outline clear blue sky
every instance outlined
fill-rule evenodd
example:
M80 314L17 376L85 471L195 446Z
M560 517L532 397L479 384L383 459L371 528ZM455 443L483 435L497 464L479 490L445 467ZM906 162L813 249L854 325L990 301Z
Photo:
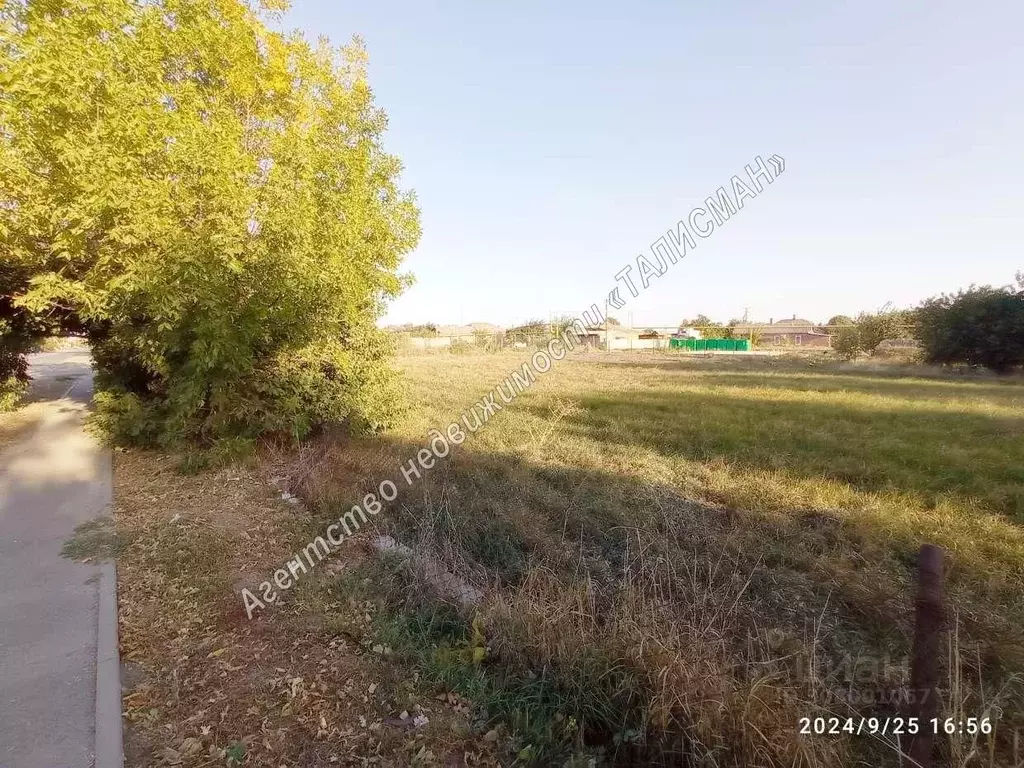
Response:
M1024 155L1024 4L1017 2L862 2L737 3L525 1L514 3L296 0L283 25L342 44L356 33L366 38L375 97L391 118L385 146L404 161L403 185L416 190L422 210L423 241L405 263L418 282L391 306L387 322L514 322L603 303L618 270L756 156L782 155L787 167L778 180L616 315L639 325L670 325L700 312L725 321L749 308L751 319L799 315L815 320L892 303L906 307L927 296L975 283L1007 284L1022 267Z

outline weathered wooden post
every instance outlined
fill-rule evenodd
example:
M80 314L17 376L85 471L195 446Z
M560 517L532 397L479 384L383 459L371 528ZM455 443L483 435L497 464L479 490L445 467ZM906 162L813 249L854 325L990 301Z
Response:
M915 630L914 634L909 716L917 718L918 732L911 736L907 753L916 765L928 768L932 767L935 736L932 719L938 717L938 697L940 642L945 619L943 593L943 550L937 546L925 543L920 549L918 561L918 588L915 603Z

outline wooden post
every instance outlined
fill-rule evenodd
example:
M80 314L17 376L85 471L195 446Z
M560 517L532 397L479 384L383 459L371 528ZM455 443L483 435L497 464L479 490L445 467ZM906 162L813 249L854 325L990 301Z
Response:
M916 765L928 768L932 767L935 736L932 719L938 716L938 693L941 634L945 620L943 600L943 550L938 546L926 544L921 547L918 560L918 589L915 602L915 628L913 646L909 716L918 719L918 733L910 737L907 753Z

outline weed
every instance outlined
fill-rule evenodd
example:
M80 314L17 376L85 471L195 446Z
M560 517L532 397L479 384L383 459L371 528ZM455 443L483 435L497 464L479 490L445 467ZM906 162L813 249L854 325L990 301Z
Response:
M108 517L100 517L76 526L73 536L64 543L61 553L63 557L78 561L96 561L116 558L130 543L131 537L125 533L118 531L112 518Z
M437 608L430 586L407 569L399 580L379 584L392 601L395 643L442 684L474 692L481 711L510 725L520 761L545 761L590 749L619 764L806 765L895 762L899 745L864 739L805 740L796 735L796 718L807 715L898 712L889 694L907 681L844 680L826 673L848 660L908 657L915 551L924 540L946 546L952 565L946 587L961 613L960 645L978 657L956 689L964 712L1001 693L1004 733L1021 726L1021 692L1007 682L1024 670L1024 531L1024 388L1019 380L942 374L914 366L848 365L802 360L680 360L667 355L572 357L552 369L376 519L379 528L458 574L492 586L477 609L486 639L486 659L478 665L466 659L473 616L409 619ZM326 448L305 478L322 504L353 498L374 473L393 471L418 449L428 428L447 423L520 364L516 354L417 357L401 360L417 406L389 436Z

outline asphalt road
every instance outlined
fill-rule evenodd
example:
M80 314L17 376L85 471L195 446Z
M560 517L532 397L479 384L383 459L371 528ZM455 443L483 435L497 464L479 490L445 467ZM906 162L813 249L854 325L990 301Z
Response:
M92 393L90 362L86 350L37 354L30 358L33 386L29 398L45 402L39 422L0 454L0 765L4 768L89 768L102 765L97 759L97 649L109 644L109 630L100 617L110 614L110 577L101 564L80 564L61 556L62 549L79 524L110 513L112 490L111 454L83 431L83 418Z

